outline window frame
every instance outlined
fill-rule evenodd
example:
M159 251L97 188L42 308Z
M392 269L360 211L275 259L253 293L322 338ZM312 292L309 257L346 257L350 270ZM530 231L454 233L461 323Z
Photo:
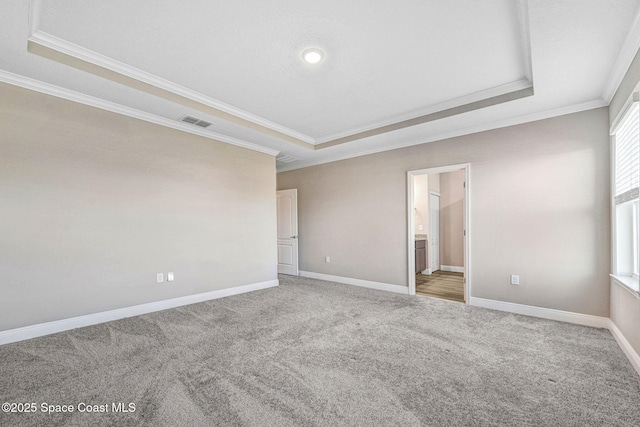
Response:
M611 197L610 201L611 207L611 272L610 276L614 279L614 281L633 293L635 296L640 298L640 283L638 271L640 264L640 198L635 198L623 203L616 204L616 140L615 135L621 125L627 118L632 108L640 104L640 92L634 92L623 107L610 128L610 171ZM632 215L631 214L632 242L632 274L618 274L618 207L625 205L627 203L631 203ZM640 113L637 118L640 122Z
M633 263L632 278L639 280L640 252L640 197L639 199L635 199L631 202L632 204L633 215L632 223L633 253Z

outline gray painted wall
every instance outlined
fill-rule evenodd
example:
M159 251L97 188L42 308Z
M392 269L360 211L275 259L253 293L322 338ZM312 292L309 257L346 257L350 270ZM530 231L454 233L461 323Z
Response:
M472 296L600 316L609 317L609 289L610 231L608 108L602 108L579 113L296 170L278 174L278 189L298 188L300 263L301 270L407 286L406 171L464 163L471 163L470 198L471 222L470 236ZM509 285L509 274L520 274L521 286ZM326 255L332 256L330 265L323 261Z
M276 279L276 248L275 161L272 156L229 145L8 85L0 83L0 273L2 294L0 298L0 331L8 329L182 296ZM175 272L176 282L156 284L156 272Z

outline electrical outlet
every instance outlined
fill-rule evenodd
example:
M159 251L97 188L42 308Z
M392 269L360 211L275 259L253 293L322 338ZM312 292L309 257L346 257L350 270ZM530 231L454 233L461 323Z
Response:
M163 283L164 281L164 274L162 273L157 273L157 283Z
M511 284L514 285L519 285L519 275L511 275L510 278Z
M172 272L168 272L167 275L167 281L170 282L174 281L174 273Z
M331 260L330 256L326 256L325 258L325 262L328 263L332 262L331 261Z

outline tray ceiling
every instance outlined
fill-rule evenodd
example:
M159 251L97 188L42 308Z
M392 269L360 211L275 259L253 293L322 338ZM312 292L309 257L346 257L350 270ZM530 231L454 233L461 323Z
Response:
M640 0L620 0L615 2L564 0L489 0L480 2L467 0L386 2L292 1L287 0L224 2L151 0L67 0L33 1L7 0L0 6L3 29L0 64L6 82L27 81L85 96L85 104L96 100L178 123L187 114L213 124L197 133L275 150L299 160L286 163L285 169L401 146L427 142L433 139L550 115L607 105L616 83L640 45L637 17ZM325 59L313 66L302 61L302 52L311 46L323 50Z

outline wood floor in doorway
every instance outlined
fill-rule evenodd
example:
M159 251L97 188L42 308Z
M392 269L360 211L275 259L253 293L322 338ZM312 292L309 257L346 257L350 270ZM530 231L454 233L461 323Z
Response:
M463 273L459 273L442 271L436 271L430 275L416 274L416 293L419 295L434 297L460 302L464 302L464 292Z

